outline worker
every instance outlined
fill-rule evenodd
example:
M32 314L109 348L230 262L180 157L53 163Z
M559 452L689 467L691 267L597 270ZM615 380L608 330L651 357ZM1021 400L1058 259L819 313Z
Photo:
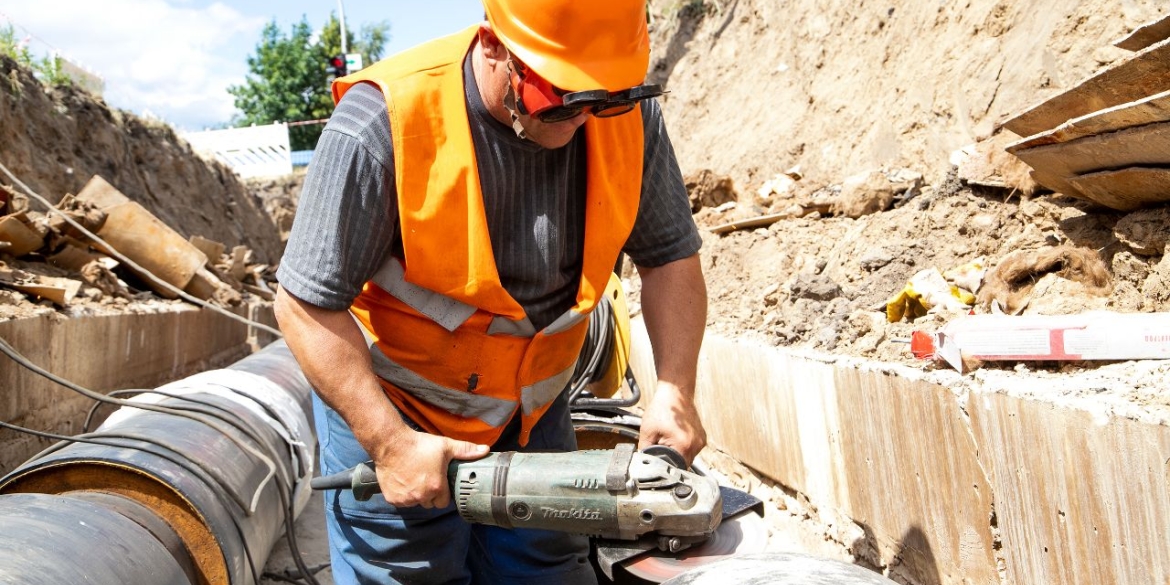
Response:
M639 445L666 444L691 461L707 442L693 396L707 300L698 253L701 245L680 173L652 85L644 84L650 55L644 0L484 0L486 22L402 52L333 83L335 108L315 150L280 269L276 315L286 340L315 390L314 411L323 474L337 473L366 460L374 460L382 494L362 503L347 490L327 493L325 509L335 583L595 583L585 536L473 525L460 520L445 480L449 461L481 458L490 451L569 451L576 448L565 388L584 342L588 322L622 251L631 259L640 274L642 308L659 380L642 416Z

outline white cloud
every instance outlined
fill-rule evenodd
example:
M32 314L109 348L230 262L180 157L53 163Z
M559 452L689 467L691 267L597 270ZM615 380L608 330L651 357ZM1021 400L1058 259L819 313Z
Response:
M242 83L248 68L243 58L255 45L266 19L246 16L221 2L198 8L191 1L179 0L180 6L161 0L52 0L48 1L0 0L0 13L17 25L18 36L26 30L34 36L34 53L58 48L65 56L105 77L105 98L111 105L137 112L149 111L185 130L227 122L234 110L227 86Z

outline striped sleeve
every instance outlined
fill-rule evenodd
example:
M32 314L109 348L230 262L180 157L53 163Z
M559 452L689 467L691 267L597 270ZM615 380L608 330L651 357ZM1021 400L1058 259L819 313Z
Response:
M642 107L645 143L643 176L640 206L633 230L623 250L637 266L656 267L694 255L699 251L702 242L691 214L686 188L663 119L660 106L656 100L647 100Z
M300 300L330 310L346 310L389 252L398 224L397 203L387 109L381 91L371 86L361 84L349 90L339 104L322 134L309 167L299 200L295 219L277 275L282 287Z

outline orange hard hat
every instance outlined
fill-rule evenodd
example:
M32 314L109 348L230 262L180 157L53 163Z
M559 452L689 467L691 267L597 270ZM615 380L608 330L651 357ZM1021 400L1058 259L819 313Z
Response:
M492 29L509 51L541 77L563 90L578 91L603 88L612 91L624 90L642 83L646 75L649 59L649 43L644 0L483 0L486 15Z

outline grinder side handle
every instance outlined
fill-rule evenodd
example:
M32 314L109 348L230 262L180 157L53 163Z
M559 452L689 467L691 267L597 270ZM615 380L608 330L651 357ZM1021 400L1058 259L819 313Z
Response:
M362 501L366 501L380 491L373 461L367 461L344 471L326 476L317 477L310 479L310 487L314 490L349 489L353 491L355 499Z

